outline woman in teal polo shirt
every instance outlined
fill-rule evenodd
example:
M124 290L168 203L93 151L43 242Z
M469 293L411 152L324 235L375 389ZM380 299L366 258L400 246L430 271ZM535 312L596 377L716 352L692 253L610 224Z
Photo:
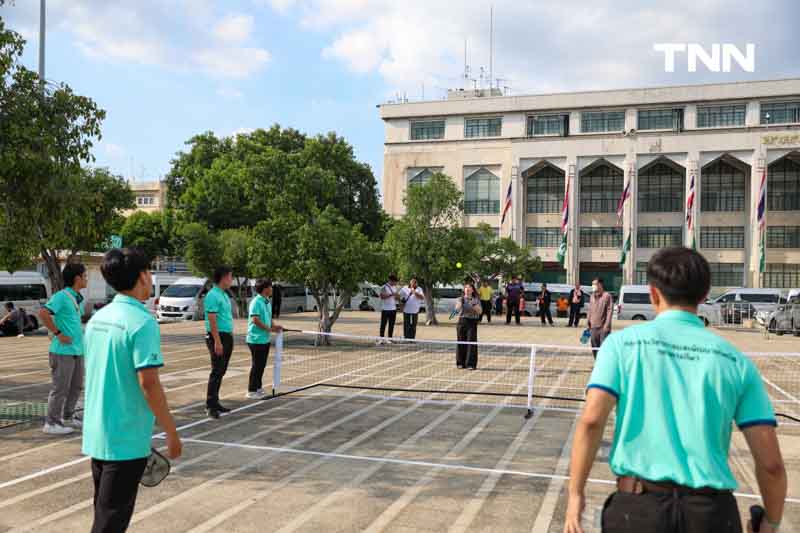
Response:
M248 322L248 331L246 341L251 352L252 364L249 379L247 398L252 399L262 399L266 396L262 386L263 375L268 359L270 343L270 333L279 333L283 327L272 324L272 307L269 299L272 295L273 287L272 281L267 279L257 280L255 287L257 293L249 305Z

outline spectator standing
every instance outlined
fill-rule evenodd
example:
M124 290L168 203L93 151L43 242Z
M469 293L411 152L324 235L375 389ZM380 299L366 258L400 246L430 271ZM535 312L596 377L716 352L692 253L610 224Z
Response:
M219 418L220 414L231 411L220 404L219 393L223 378L226 373L234 347L233 330L234 332L231 300L227 293L233 282L232 270L226 266L221 266L215 269L213 276L214 287L205 295L204 306L206 333L206 344L210 354L211 368L207 390L206 406L208 414L211 418Z
M401 290L401 301L403 305L403 318L404 338L409 339L415 339L418 322L418 316L420 311L421 305L424 300L424 294L421 288L419 289L416 278L412 278L409 282L409 286Z
M272 323L272 307L269 299L273 292L273 286L271 280L263 279L255 283L256 296L251 300L248 311L248 327L246 341L251 353L251 367L246 398L251 399L262 399L266 397L262 384L263 374L267 364L270 349L271 333L279 333L283 328Z
M400 295L397 286L397 279L396 275L392 274L388 278L387 283L383 285L380 292L380 296L382 303L382 307L380 325L380 337L378 344L392 342L386 339L385 334L388 325L388 335L390 340L393 336L394 328L396 320L397 310L397 305Z
M595 278L592 283L593 292L590 301L589 311L587 315L587 320L591 335L590 339L594 357L596 358L599 349L603 343L606 337L610 334L612 326L613 302L610 293L605 292L603 282L600 278Z
M480 300L473 285L465 284L463 295L456 301L456 310L459 315L459 319L457 327L457 339L460 343L457 346L456 362L458 368L466 368L472 370L477 369L478 353L477 340L477 330L481 317L482 309ZM461 344L461 342L467 342L473 344Z
M491 323L492 305L492 297L493 291L489 284L489 280L483 280L482 284L478 292L482 308L482 312L480 320L482 322L484 314L487 318L488 323Z
M5 304L6 314L0 321L0 333L4 336L13 336L24 337L25 319L24 312L20 309L15 309L13 302L8 302Z
M583 294L580 282L576 282L575 288L570 291L569 296L569 318L568 327L578 327L580 319L580 314L583 304Z
M711 276L708 262L696 251L682 247L661 249L649 260L647 275L651 300L657 314L656 319L643 325L632 326L610 336L600 350L588 387L585 405L576 428L572 448L568 505L564 533L582 533L581 516L585 505L584 488L598 451L610 411L616 407L615 433L609 461L612 472L617 476L617 491L608 498L603 508L602 529L604 533L634 532L639 533L679 532L684 533L741 533L742 525L733 491L737 484L728 463L733 422L741 429L755 464L755 476L766 511L760 533L779 532L787 490L787 477L775 428L775 413L756 365L731 344L711 331L695 313L709 292Z
M58 435L65 435L81 428L82 424L75 416L75 408L83 386L84 373L82 316L84 315L84 302L80 291L87 287L88 278L84 264L70 263L65 266L62 273L65 288L53 295L39 313L39 318L53 336L50 347L49 360L52 379L52 385L48 400L48 408L46 420L43 430L45 434Z
M524 300L524 288L517 276L513 276L511 283L507 284L505 291L506 301L506 324L510 324L512 313L514 314L516 324L519 325L521 313L520 304L521 306L520 300Z
M546 321L548 322L550 326L554 326L551 311L552 295L548 289L546 283L542 283L541 288L541 292L538 300L539 306L539 313L542 325L545 325Z
M272 297L271 301L272 317L274 318L278 318L280 317L282 298L282 288L279 284L274 284L272 290Z

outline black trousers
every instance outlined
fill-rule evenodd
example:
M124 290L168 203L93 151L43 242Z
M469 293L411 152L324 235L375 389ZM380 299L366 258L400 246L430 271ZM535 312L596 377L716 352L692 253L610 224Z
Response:
M391 338L393 337L395 323L396 321L397 311L390 311L384 310L381 312L380 331L380 337L385 337L386 327L388 324L388 337Z
M219 393L224 375L226 374L233 350L233 336L229 333L220 332L220 336L223 346L223 355L219 356L214 353L214 341L210 334L206 336L206 344L210 354L211 368L207 390L206 408L215 408L220 406L219 399Z
M492 308L492 304L490 300L481 300L482 313L480 319L481 323L485 315L489 323L491 322Z
M569 320L568 324L571 328L573 326L578 327L580 319L581 304L575 304L571 303L569 311Z
M121 533L127 530L130 521L133 513L139 485L147 463L147 458L125 461L104 461L92 458L91 464L94 487L94 521L91 533Z
M605 503L602 516L602 533L742 533L742 525L735 498L731 493L722 493L710 495L684 494L668 492L639 494L619 493L612 494Z
M416 339L416 334L418 322L418 313L404 313L403 318L404 338L409 339Z
M457 365L470 368L476 368L478 361L478 349L477 345L473 344L466 345L462 344L457 345L456 361ZM476 319L460 318L457 327L457 340L461 342L477 342L477 330L480 319Z
M541 308L539 313L541 318L541 323L544 324L546 323L546 319L552 326L553 322L550 306L546 306Z
M6 336L16 336L21 332L17 324L13 323L9 321L0 326L0 333Z
M521 314L519 306L519 300L515 300L513 301L509 300L506 305L507 309L506 314L506 324L510 324L511 320L512 312L515 317L516 324L520 324L520 318Z
M266 367L269 354L270 344L253 344L247 343L251 353L251 368L249 376L248 392L256 392L263 388L263 375Z

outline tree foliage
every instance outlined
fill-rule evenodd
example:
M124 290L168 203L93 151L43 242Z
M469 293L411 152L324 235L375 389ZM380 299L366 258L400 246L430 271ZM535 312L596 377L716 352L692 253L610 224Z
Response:
M184 246L184 257L190 269L195 275L203 277L211 277L215 268L223 263L222 245L218 236L209 231L207 227L198 223L190 223L181 227L180 231Z
M501 277L505 279L511 279L515 274L526 280L532 280L533 274L541 270L542 266L541 260L538 256L534 256L530 247L520 245L510 238L497 238L495 231L489 225L484 224L479 226L477 234L478 244L476 248L476 253L465 266L477 279L496 278Z
M252 247L253 236L251 230L244 228L226 230L220 233L219 240L221 248L221 262L232 269L236 285L235 291L241 312L246 312L247 303L244 289L253 277L252 264L250 254Z
M125 246L134 246L143 249L151 259L161 256L169 255L171 251L170 236L165 215L158 212L150 213L138 211L127 217L119 231Z

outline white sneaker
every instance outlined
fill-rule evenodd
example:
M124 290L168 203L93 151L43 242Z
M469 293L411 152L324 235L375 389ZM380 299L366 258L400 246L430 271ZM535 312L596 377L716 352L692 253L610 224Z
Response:
M249 392L245 395L247 399L258 400L264 399L266 395L262 392L257 391L255 392Z
M16 336L19 338L24 338L25 336L25 335L21 333Z
M78 430L82 429L82 423L81 419L73 418L71 419L64 420L64 427L72 428L76 430Z
M382 340L377 340L375 344L377 345L375 346L380 346L384 344L384 341Z
M50 424L46 423L43 429L43 433L51 435L67 435L73 433L74 429L70 427L66 427L62 425L54 424Z

